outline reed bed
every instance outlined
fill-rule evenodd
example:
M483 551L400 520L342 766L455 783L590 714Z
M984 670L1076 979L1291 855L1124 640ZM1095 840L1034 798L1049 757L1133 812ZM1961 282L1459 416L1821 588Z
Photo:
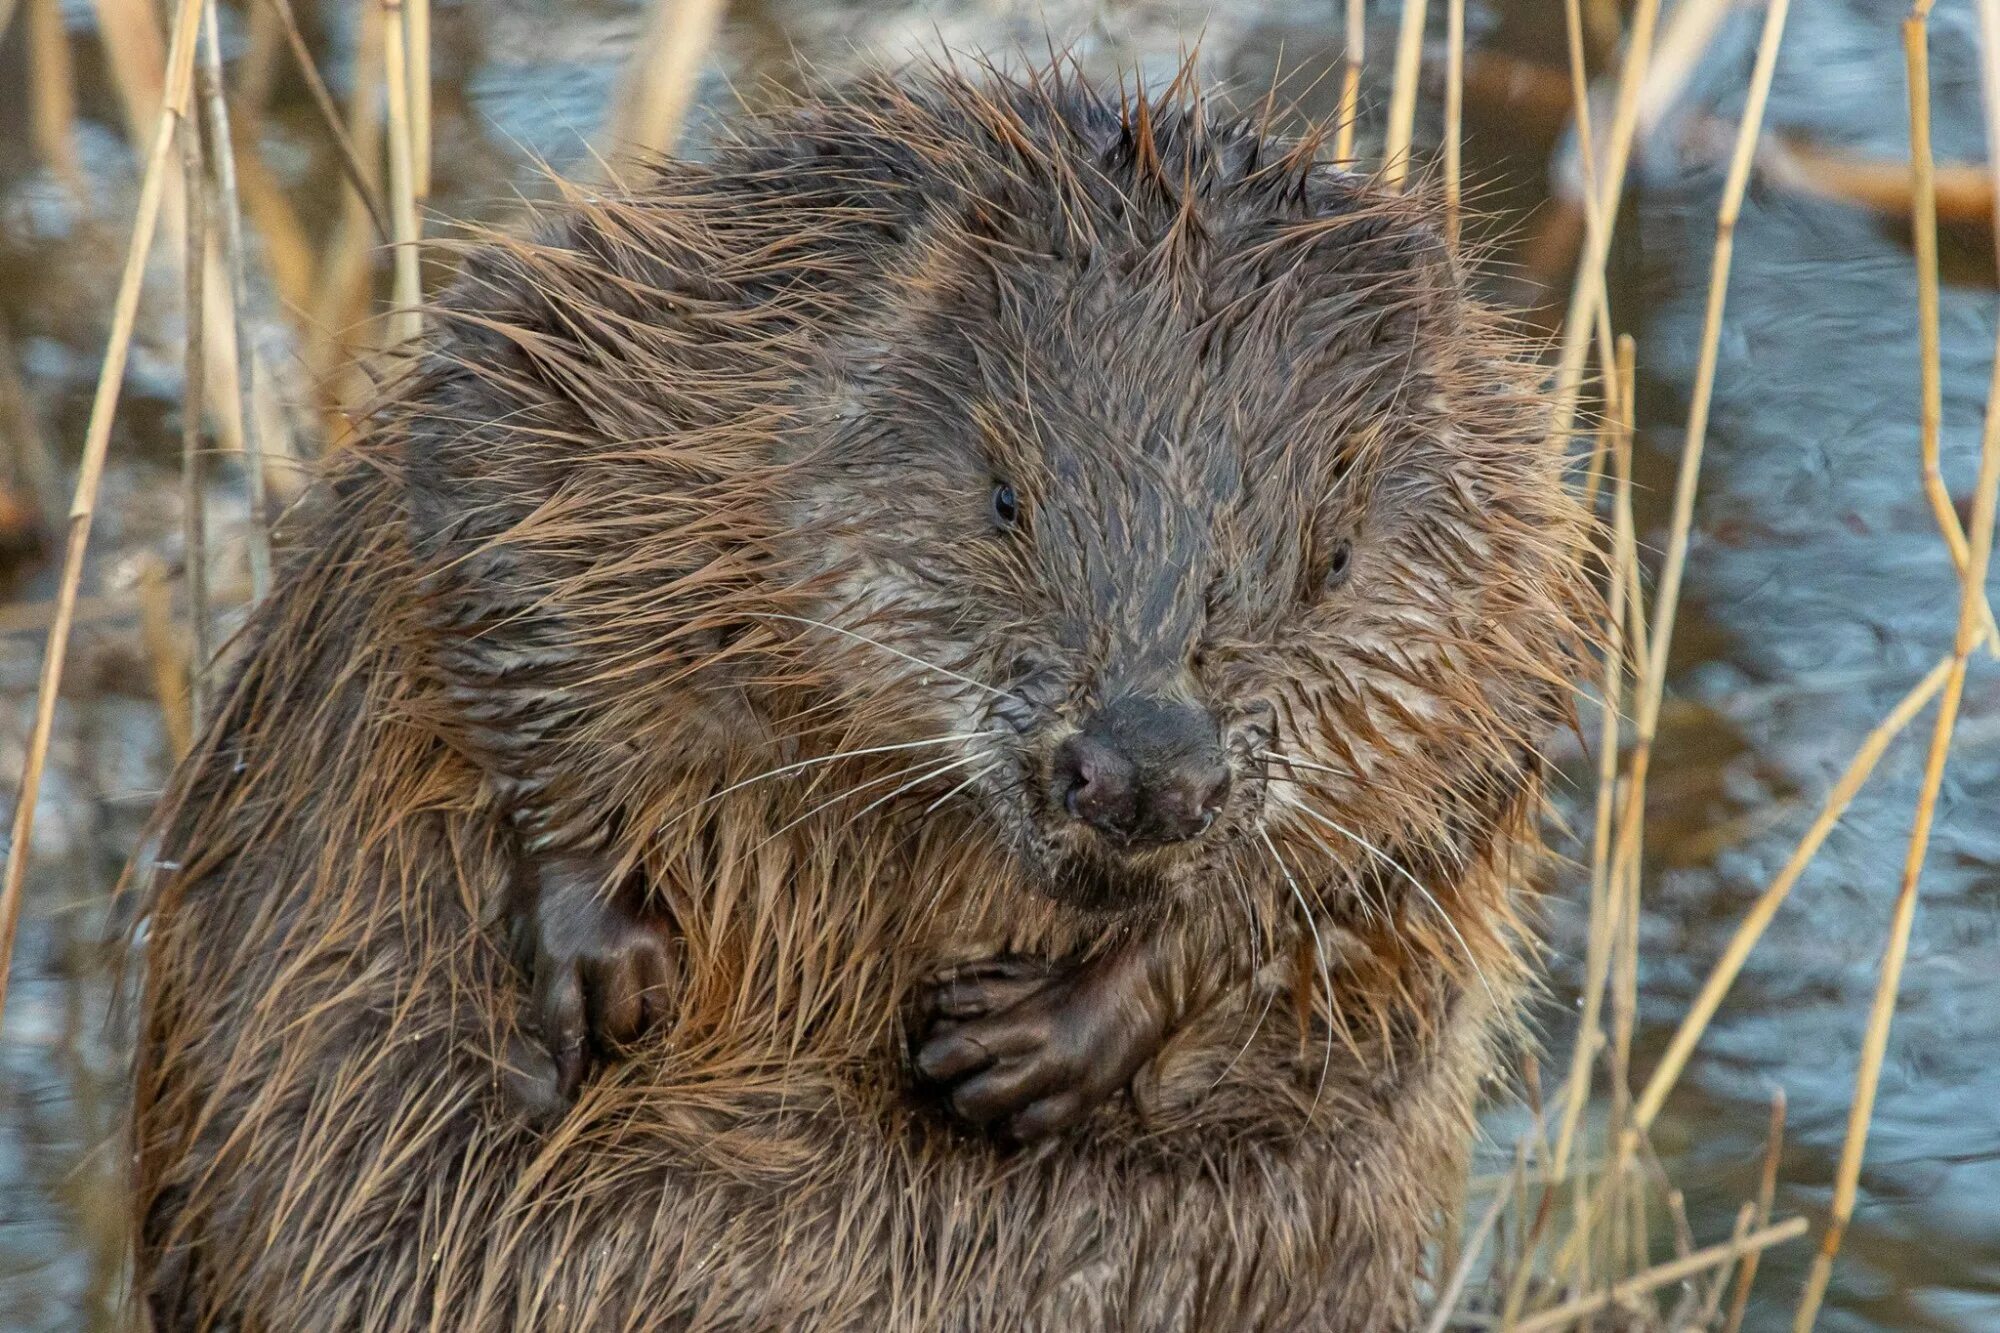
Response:
M1983 644L2000 656L2000 633L1986 599L2000 471L2000 348L1969 522L1962 525L1939 466L1938 173L1931 146L1927 0L1901 26L1911 120L1911 220L1918 287L1921 450L1912 476L1959 574L1954 641L1865 736L1780 870L1753 900L1651 1069L1634 1068L1647 798L1716 385L1735 236L1787 21L1789 0L1768 0L1717 211L1702 334L1662 558L1648 568L1633 513L1636 375L1645 352L1615 329L1606 280L1635 144L1715 33L1723 6L1688 0L1662 35L1660 0L1634 0L1623 23L1611 5L1564 0L1572 122L1581 177L1582 251L1549 371L1559 434L1587 423L1577 480L1604 520L1595 538L1608 609L1595 738L1596 798L1588 832L1587 943L1577 1036L1549 1090L1528 1070L1530 1117L1504 1174L1470 1183L1476 1215L1441 1255L1431 1333L1459 1327L1546 1333L1569 1328L1740 1329L1765 1251L1817 1232L1816 1256L1795 1308L1795 1329L1813 1328L1851 1218L1937 804L1972 656ZM179 240L184 309L183 561L146 567L137 594L143 641L173 750L183 752L199 715L221 606L262 597L269 580L268 515L290 486L266 435L272 391L254 348L250 228L270 287L292 306L328 449L339 447L343 414L367 383L349 362L420 332L424 274L419 255L433 172L433 49L429 0L362 0L351 99L338 106L288 0L254 0L255 36L235 69L225 67L215 0L172 0L166 49L148 48L130 2L99 0L116 81L146 128L142 180L68 512L56 595L47 603L0 608L0 630L46 627L38 692L0 888L0 1009L4 1007L37 809L74 627L121 608L117 597L84 597L86 558L133 342L148 259L162 230ZM1650 1138L1658 1117L1773 918L1894 741L1935 703L1923 781L1885 941L1828 1217L1775 1217L1786 1105L1776 1097L1755 1196L1743 1200L1729 1235L1697 1238ZM258 105L281 49L302 76L344 180L343 216L317 254L231 124ZM673 144L722 17L721 0L657 0L599 148L606 155ZM35 148L54 176L80 188L71 69L55 0L0 0L0 33L16 17L29 27ZM1420 70L1429 23L1424 0L1405 0L1398 23L1380 173L1399 189L1414 168ZM244 577L216 581L204 501L212 479L211 438L238 456L249 493ZM1460 230L1466 24L1464 0L1445 0L1442 178L1452 241ZM1336 155L1354 157L1364 72L1365 6L1346 0ZM1999 90L2000 0L1979 0L1988 84ZM387 242L393 280L386 304L370 291L371 250Z

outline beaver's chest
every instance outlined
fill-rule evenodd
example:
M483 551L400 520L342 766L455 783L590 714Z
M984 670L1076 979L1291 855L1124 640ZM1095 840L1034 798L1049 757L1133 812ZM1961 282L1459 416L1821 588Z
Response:
M1443 1178L1456 1168L1448 1101L1413 1082L1401 1104L1384 1104L1380 1082L1301 1044L1296 1029L1247 1014L1216 1013L1078 1130L1027 1150L955 1126L913 1093L894 1057L747 1098L719 1089L657 1089L623 1127L628 1148L644 1134L656 1169L665 1163L660 1206L683 1241L655 1293L690 1311L714 1303L743 1312L743 1327L897 1330L1159 1330L1402 1329L1414 1315L1420 1260Z

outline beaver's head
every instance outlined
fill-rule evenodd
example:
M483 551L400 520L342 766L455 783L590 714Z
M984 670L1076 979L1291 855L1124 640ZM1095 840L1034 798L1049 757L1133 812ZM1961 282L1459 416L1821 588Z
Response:
M1050 894L1084 905L1119 906L1184 897L1253 860L1326 883L1332 870L1462 848L1483 811L1505 803L1560 702L1576 585L1574 517L1526 364L1473 301L1423 209L1346 173L1281 155L1249 130L1160 120L1146 149L1116 114L1080 107L1039 187L1004 177L918 219L880 305L842 340L828 434L798 472L819 569L837 589L812 614L857 648L845 686L900 722L880 743L912 746L907 802L969 802Z

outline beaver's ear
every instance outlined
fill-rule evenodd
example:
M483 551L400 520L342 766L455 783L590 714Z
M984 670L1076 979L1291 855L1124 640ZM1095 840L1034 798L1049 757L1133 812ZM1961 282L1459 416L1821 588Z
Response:
M1368 177L1330 163L1318 163L1305 172L1302 188L1306 218L1292 226L1298 236L1319 238L1360 248L1366 255L1368 266L1378 274L1412 276L1436 270L1448 278L1455 274L1452 252L1437 221L1445 212L1434 191L1414 184L1400 194L1390 194Z
M1428 332L1455 326L1465 293L1449 249L1423 207L1411 198L1389 195L1343 171L1314 171L1320 183L1309 187L1312 213L1277 223L1259 267L1295 282L1300 316L1296 331L1304 343L1337 358L1374 355L1391 357L1406 369L1422 368L1433 339Z
M1368 182L1365 176L1339 164L1322 161L1311 166L1303 173L1302 187L1309 215L1319 217L1330 216L1353 211L1368 194Z

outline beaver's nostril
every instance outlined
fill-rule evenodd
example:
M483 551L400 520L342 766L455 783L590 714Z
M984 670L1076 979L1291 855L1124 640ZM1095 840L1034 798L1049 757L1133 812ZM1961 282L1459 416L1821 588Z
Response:
M1211 818L1220 811L1226 802L1231 788L1231 774L1227 766L1218 764L1206 777L1207 788L1199 794L1197 808L1200 813Z
M1055 755L1051 782L1052 792L1072 817L1122 837L1129 836L1135 810L1135 768L1130 759L1100 739L1084 732L1066 739Z
M1164 841L1181 840L1198 836L1212 825L1227 801L1232 781L1228 765L1211 758L1194 758L1179 764L1162 777L1153 794L1150 813L1155 836Z

